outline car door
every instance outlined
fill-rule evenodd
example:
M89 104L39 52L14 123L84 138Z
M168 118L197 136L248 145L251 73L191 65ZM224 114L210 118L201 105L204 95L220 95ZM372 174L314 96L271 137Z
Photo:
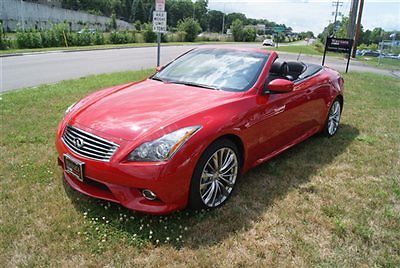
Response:
M297 139L306 133L309 128L309 117L306 103L307 99L307 94L306 90L300 90L297 85L292 92L282 93L271 93L264 95L257 96L256 106L251 117L252 125L250 133L252 133L254 143L253 153L250 157L255 161L261 161L274 155L289 146Z

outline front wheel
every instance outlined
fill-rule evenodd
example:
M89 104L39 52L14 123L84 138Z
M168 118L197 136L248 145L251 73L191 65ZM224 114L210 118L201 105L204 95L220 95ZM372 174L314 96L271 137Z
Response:
M327 120L326 121L324 129L324 135L328 137L331 137L335 135L339 127L339 125L341 114L341 105L339 100L335 99L330 108Z
M195 169L192 179L190 189L189 203L190 207L194 209L215 208L220 206L226 202L230 196L233 190L240 171L240 162L239 153L236 145L230 140L223 139L215 142L208 147L200 158Z

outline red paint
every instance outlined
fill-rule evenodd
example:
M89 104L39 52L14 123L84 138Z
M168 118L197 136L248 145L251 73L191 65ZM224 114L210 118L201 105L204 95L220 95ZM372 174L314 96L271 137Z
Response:
M342 95L343 81L338 72L325 68L313 76L297 83L277 81L271 84L281 87L293 87L293 91L277 94L264 94L263 90L270 66L277 56L275 52L260 51L271 54L255 85L247 91L238 93L212 90L160 82L148 79L143 81L114 87L96 92L82 99L59 124L56 141L56 146L61 164L63 154L67 153L78 160L85 162L85 177L103 184L104 188L92 183L81 182L63 172L66 180L71 187L87 195L119 203L129 209L154 214L165 214L183 208L187 205L190 181L195 166L200 156L210 143L225 135L234 135L241 140L243 147L243 172L255 166L311 136L321 130L325 122L330 104L338 95ZM124 161L128 154L143 142L150 141L181 128L201 124L201 130L191 137L169 161L145 163ZM71 152L60 139L67 124L81 129L118 144L120 146L108 162L103 162L87 159ZM141 196L140 189L149 189L158 195L159 201L149 201Z
M284 79L276 79L272 81L267 85L268 90L272 91L276 93L283 93L290 92L292 91L294 87L294 83L291 81Z

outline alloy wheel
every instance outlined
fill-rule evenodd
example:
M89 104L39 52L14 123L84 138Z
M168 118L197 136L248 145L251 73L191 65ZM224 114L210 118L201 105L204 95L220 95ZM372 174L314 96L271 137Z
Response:
M329 110L328 125L328 132L331 136L335 134L338 128L339 124L340 116L341 112L340 110L341 110L339 101L335 101L332 105L330 111Z
M239 167L238 158L235 152L231 148L225 147L216 151L207 161L203 169L200 181L200 194L202 201L206 206L211 208L216 207L224 202L228 198L232 191L236 181L238 174Z

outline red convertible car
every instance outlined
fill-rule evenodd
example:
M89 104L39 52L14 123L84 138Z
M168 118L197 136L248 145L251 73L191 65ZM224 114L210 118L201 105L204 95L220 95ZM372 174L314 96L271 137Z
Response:
M337 133L343 102L343 80L338 72L322 66L297 62L286 62L278 60L278 56L275 52L258 49L241 49L205 47L192 50L175 59L146 80L113 87L95 92L69 107L58 127L56 142L59 164L62 168L64 179L74 189L89 196L115 202L133 210L153 214L166 214L189 206L194 209L215 208L225 203L231 195L237 181L244 172L315 134L320 132L329 137Z

